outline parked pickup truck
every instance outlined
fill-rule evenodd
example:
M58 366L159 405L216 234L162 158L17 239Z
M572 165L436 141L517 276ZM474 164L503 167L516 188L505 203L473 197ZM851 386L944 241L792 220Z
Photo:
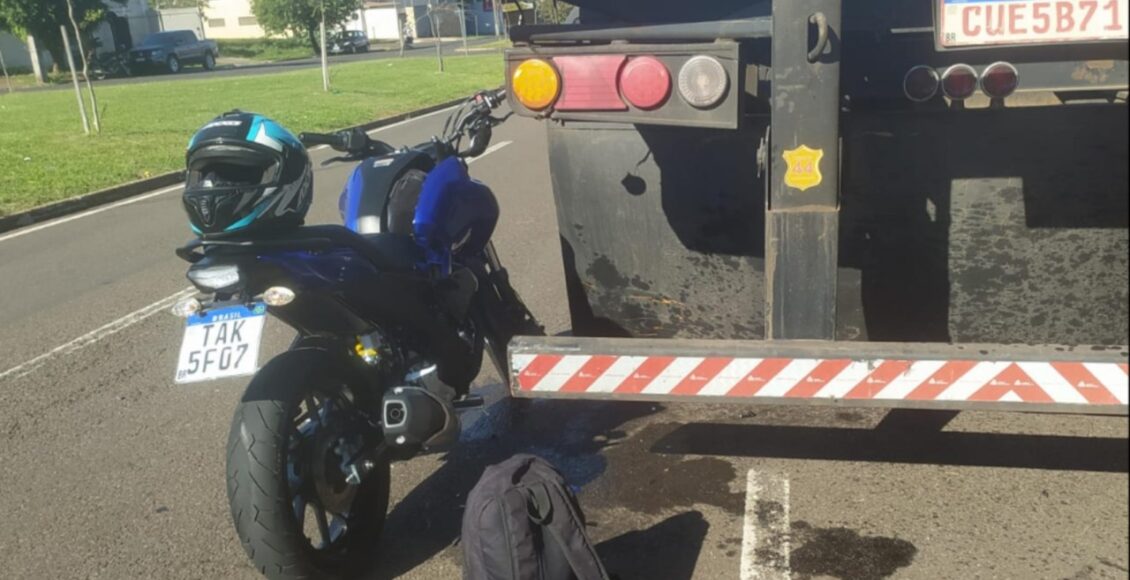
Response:
M200 64L207 70L212 70L215 66L218 55L218 47L214 40L198 40L194 32L190 30L176 30L155 33L148 36L129 52L129 64L131 71L138 72L162 70L175 74L180 72L184 64Z

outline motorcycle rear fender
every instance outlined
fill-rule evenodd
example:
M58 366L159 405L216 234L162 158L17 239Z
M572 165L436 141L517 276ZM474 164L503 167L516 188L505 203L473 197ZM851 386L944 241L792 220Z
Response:
M378 403L383 395L378 381L363 370L359 360L349 355L343 341L319 337L298 337L290 349L274 357L261 368L249 384L242 398L243 402L274 399L273 390L283 378L288 382L310 383L328 387L334 382L344 382L358 399L361 408L373 410L379 409Z
M347 182L339 200L339 208L345 226L361 234L379 233L386 230L387 208L392 187L408 169L417 169L427 172L435 166L433 157L428 152L418 149L409 149L395 152L385 156L367 159L358 164Z

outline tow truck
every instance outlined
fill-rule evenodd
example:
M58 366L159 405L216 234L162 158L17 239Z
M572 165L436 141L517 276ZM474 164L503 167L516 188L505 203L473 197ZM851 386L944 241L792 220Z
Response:
M716 0L576 0L580 18L574 25L514 26L506 60L510 105L517 114L544 120L572 327L568 336L515 338L509 349L510 388L516 397L832 405L958 411L965 409L1127 415L1128 325L1127 0Z

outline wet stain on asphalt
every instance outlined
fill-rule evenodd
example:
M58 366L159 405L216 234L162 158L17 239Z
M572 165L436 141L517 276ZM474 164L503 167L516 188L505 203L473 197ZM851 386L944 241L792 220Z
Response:
M743 512L744 494L730 491L730 483L737 475L731 463L715 458L683 459L677 456L653 453L649 450L655 442L677 428L678 424L666 423L650 425L616 445L605 448L605 453L610 467L601 479L593 484L583 500L599 507L621 507L641 513L657 514L674 509L690 507L697 504L713 505L735 515Z
M879 580L889 577L901 568L909 566L917 553L917 547L902 539L871 536L862 536L856 531L842 527L830 528L815 528L803 520L792 523L791 543L794 547L790 555L791 567L795 578L802 580L811 578L830 577L845 580Z

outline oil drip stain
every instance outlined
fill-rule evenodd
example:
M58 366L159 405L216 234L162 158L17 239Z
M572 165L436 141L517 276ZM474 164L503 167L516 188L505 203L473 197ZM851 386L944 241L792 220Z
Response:
M917 553L917 548L911 543L901 539L860 535L857 531L841 527L831 528L815 528L803 520L792 523L792 544L794 548L789 556L795 579L802 580L813 578L830 577L845 580L879 580L889 577L901 568L909 566Z
M583 500L606 507L621 507L641 513L657 514L673 509L690 507L696 504L713 505L736 515L741 514L744 508L744 494L730 491L730 483L737 476L734 467L726 461L710 457L686 459L673 455L655 453L650 450L654 442L676 429L679 424L652 424L618 445L606 448L605 453L611 466L602 479L591 485L591 492Z

